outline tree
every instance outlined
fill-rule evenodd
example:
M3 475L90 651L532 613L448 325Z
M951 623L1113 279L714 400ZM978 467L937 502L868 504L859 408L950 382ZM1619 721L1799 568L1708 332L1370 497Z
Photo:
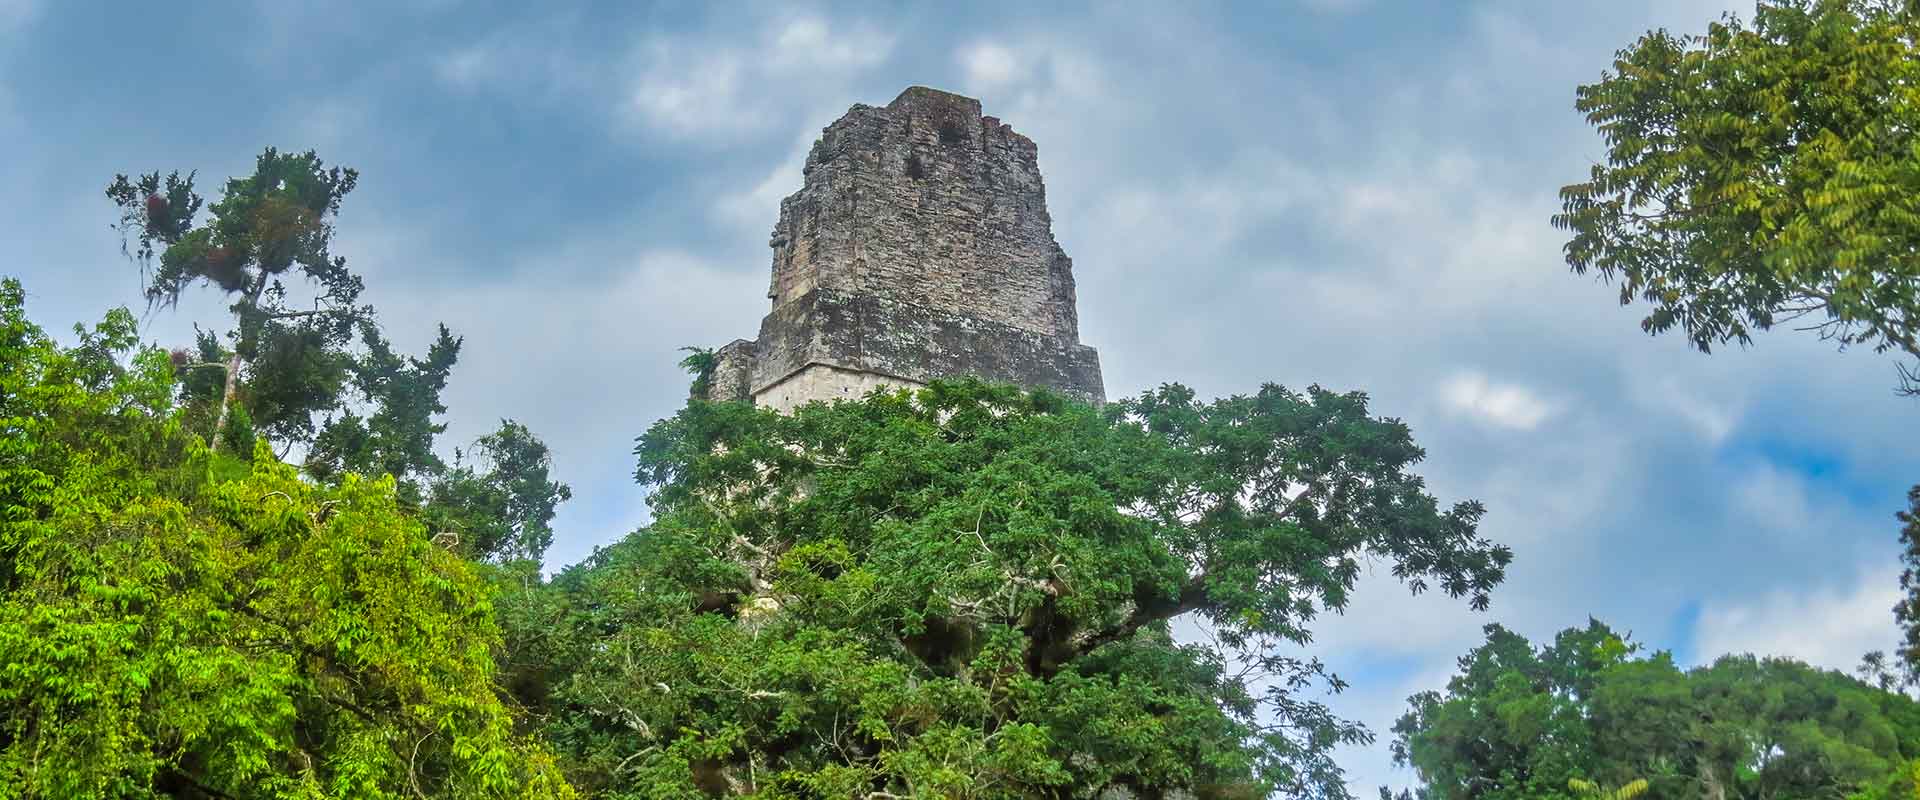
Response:
M1760 4L1749 27L1730 15L1698 37L1652 32L1622 51L1599 82L1580 87L1576 105L1599 130L1609 148L1606 163L1593 166L1588 181L1564 187L1556 226L1573 232L1564 254L1574 271L1619 280L1622 304L1641 298L1654 305L1641 327L1653 334L1678 326L1701 351L1730 341L1749 342L1750 332L1801 319L1827 339L1920 358L1920 15L1920 7L1904 0L1782 0ZM1913 368L1901 365L1904 388L1920 392Z
M175 350L171 356L187 421L219 450L245 456L262 435L282 452L307 444L303 468L322 482L338 484L352 474L395 477L402 507L419 513L435 490L442 495L434 515L435 533L459 537L458 528L473 532L463 550L478 557L537 558L550 541L553 507L571 495L564 485L546 481L547 449L528 429L515 425L482 442L475 454L508 471L484 473L449 469L434 447L445 428L442 396L463 343L443 325L422 358L398 354L384 335L370 306L357 303L365 284L330 248L340 204L359 182L356 170L326 167L315 153L284 154L270 147L257 159L254 175L228 181L205 223L196 219L205 201L195 192L193 174L117 176L106 192L120 208L123 244L145 272L149 305L173 306L188 288L204 283L233 298L235 325L225 339L199 330L194 350ZM293 309L286 280L302 276L315 294L311 309Z
M1293 655L1319 611L1345 607L1363 556L1384 559L1416 592L1431 585L1482 608L1511 555L1477 534L1478 503L1441 507L1410 468L1424 455L1401 422L1369 416L1365 395L1264 386L1257 394L1203 403L1177 385L1097 409L1052 395L962 380L781 414L744 404L696 401L640 438L637 480L653 488L654 523L555 579L564 612L528 606L553 629L544 644L567 669L544 695L551 739L567 753L581 788L637 797L691 797L702 791L766 796L1011 798L1189 791L1200 797L1259 797L1275 789L1302 796L1346 797L1331 748L1371 737L1303 694L1314 685L1344 686L1317 662ZM1208 644L1178 644L1171 634L1174 619L1193 619L1212 635Z
M1730 15L1698 37L1651 32L1617 54L1613 70L1578 90L1576 106L1600 132L1608 147L1606 163L1592 166L1588 181L1561 188L1563 210L1552 223L1572 233L1564 252L1572 270L1620 280L1620 302L1644 299L1653 306L1641 327L1655 334L1677 327L1702 351L1730 341L1749 342L1751 332L1798 320L1827 339L1920 360L1920 5L1908 0L1777 0L1759 4L1750 26ZM1894 610L1909 639L1900 651L1909 683L1920 673L1920 618L1913 572L1920 567L1920 550L1908 544L1904 601ZM1920 367L1899 363L1901 393L1920 396Z
M306 470L322 480L333 480L347 473L394 476L398 480L403 503L416 509L423 500L423 485L446 470L444 462L433 450L434 440L447 426L434 419L447 411L440 398L463 343L442 324L424 359L400 356L370 322L361 325L365 354L353 360L350 369L355 387L372 410L365 418L347 409L326 421L306 458Z
M1725 656L1707 666L1682 671L1664 651L1645 656L1598 622L1562 632L1552 645L1538 649L1500 626L1488 626L1486 643L1459 660L1461 669L1443 692L1425 692L1410 698L1410 711L1396 724L1395 761L1416 769L1423 799L1548 798L1591 795L1602 786L1637 787L1652 797L1733 800L1785 797L1847 797L1911 783L1912 763L1920 753L1920 702L1839 674L1783 659Z
M1513 800L1562 797L1572 779L1593 776L1595 736L1582 703L1594 694L1602 671L1628 658L1639 649L1595 620L1587 628L1564 630L1552 645L1537 650L1524 638L1497 624L1485 626L1486 643L1458 660L1460 672L1450 680L1445 693L1424 692L1409 698L1410 711L1394 725L1393 757L1397 764L1414 767L1425 787L1421 796L1441 800L1472 797L1487 800ZM1607 779L1625 779L1629 776L1607 774Z
M1908 508L1896 514L1897 520L1902 523L1900 535L1904 568L1900 577L1902 596L1894 609L1896 619L1903 629L1904 640L1896 651L1905 668L1904 683L1913 684L1920 670L1920 485L1916 485L1908 493Z
M452 535L456 549L472 558L500 561L539 561L553 539L551 523L559 503L571 498L571 487L550 478L551 460L547 446L525 426L512 420L502 420L500 428L476 441L469 449L457 451L455 467L435 480L426 514L430 528Z
M345 479L335 488L302 481L261 443L237 475L223 476L209 450L180 425L170 357L159 350L138 350L133 316L118 309L66 351L25 320L19 283L0 282L0 666L0 798L562 798L572 796L548 750L514 733L511 714L492 688L499 637L485 585L468 563L430 544L417 521L400 509L391 480Z
M121 208L121 230L143 270L149 304L172 306L191 285L205 282L233 299L234 326L223 362L178 365L182 369L217 365L224 369L224 381L209 439L217 449L223 443L232 411L241 401L244 370L254 393L250 411L254 426L279 440L302 441L314 433L313 415L334 406L346 375L346 358L340 351L348 342L356 323L372 318L370 308L355 305L364 285L346 266L344 258L331 255L332 219L359 177L353 169L327 168L312 151L294 156L269 148L258 157L253 176L229 179L206 224L194 221L204 202L194 189L194 175L148 173L135 180L119 174L105 192ZM292 308L285 279L297 273L316 289L313 309Z

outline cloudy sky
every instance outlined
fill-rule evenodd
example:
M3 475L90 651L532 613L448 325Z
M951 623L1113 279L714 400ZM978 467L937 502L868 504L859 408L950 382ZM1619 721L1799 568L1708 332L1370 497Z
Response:
M1423 472L1442 499L1481 498L1491 510L1482 529L1518 555L1488 614L1431 595L1413 599L1380 568L1344 615L1322 620L1318 649L1355 684L1334 705L1384 732L1410 692L1440 685L1489 620L1540 638L1594 615L1693 662L1732 650L1785 654L1840 668L1892 642L1897 545L1893 513L1920 472L1913 401L1893 397L1893 363L1787 332L1708 357L1638 332L1639 309L1617 307L1613 289L1565 270L1549 219L1558 186L1582 178L1600 143L1571 107L1575 85L1596 79L1614 51L1654 26L1697 32L1726 7L1706 0L1412 4L1359 0L1300 0L1255 10L1198 4L1109 5L1073 14L983 5L958 15L928 7L393 1L302 10L293 3L123 3L0 0L0 272L24 279L35 319L58 330L139 298L137 272L121 257L102 189L116 172L197 168L206 179L246 173L262 146L308 149L363 173L340 221L337 247L365 276L392 338L417 350L442 320L467 339L449 394L452 445L515 417L545 436L577 498L561 511L552 565L572 562L645 520L644 495L630 482L632 438L685 397L675 348L751 335L766 307L767 235L813 138L852 103L882 104L913 83L961 92L1038 142L1057 236L1077 266L1084 341L1101 349L1110 397L1177 380L1209 396L1252 391L1263 381L1370 391L1377 412L1406 419L1430 454ZM219 324L219 304L207 295L145 321L153 341L181 343L196 320ZM1410 780L1387 764L1384 742L1343 755L1358 788Z

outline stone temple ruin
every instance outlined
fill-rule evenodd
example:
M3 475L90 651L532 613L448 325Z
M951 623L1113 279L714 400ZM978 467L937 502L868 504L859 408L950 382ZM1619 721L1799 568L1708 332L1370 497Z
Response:
M803 188L783 200L772 240L771 308L754 340L737 340L719 349L709 384L710 400L747 400L785 412L812 400L854 399L877 387L921 385L934 378L968 375L1030 387L1044 387L1097 403L1104 393L1097 351L1080 343L1072 263L1054 239L1034 142L993 117L982 117L979 100L913 86L883 108L858 105L825 129L806 158Z

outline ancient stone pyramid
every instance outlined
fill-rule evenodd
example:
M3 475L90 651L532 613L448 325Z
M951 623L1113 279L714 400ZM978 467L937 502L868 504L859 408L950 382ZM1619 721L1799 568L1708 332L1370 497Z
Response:
M857 106L825 129L805 160L803 188L783 200L772 240L771 308L754 340L737 340L720 349L708 394L713 399L747 399L785 412L812 400L853 399L878 386L918 385L935 378L969 375L1031 387L1045 387L1098 403L1104 394L1097 352L1079 341L1072 262L1054 240L1034 143L994 117L982 117L979 100L914 86L884 107Z

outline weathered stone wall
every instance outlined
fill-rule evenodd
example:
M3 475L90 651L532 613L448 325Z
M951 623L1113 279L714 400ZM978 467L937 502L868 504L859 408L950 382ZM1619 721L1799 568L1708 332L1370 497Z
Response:
M733 341L715 351L716 366L710 380L709 392L711 396L746 398L752 396L754 359L757 351L756 342L742 339Z
M781 306L763 320L749 381L753 396L811 364L829 364L922 383L939 377L971 375L1033 387L1050 387L1083 399L1102 400L1103 390L1096 351L1077 342L926 305L901 303L866 294L851 294L817 288Z
M814 364L791 374L753 395L756 404L783 413L788 413L810 401L856 400L877 388L910 388L925 385L920 382L822 364Z
M978 317L1049 335L1079 337L1071 262L1053 238L1034 142L993 118L981 116L979 101L916 86L884 108L858 106L826 129L806 160L804 188L784 200L773 236L774 264L771 294L776 308L817 287L969 312Z
M806 159L803 188L785 199L772 238L771 313L763 320L757 341L738 341L720 350L711 396L747 399L786 410L809 399L836 399L882 385L917 384L938 377L969 375L1035 387L1049 387L1098 403L1104 396L1096 351L1079 343L1072 264L1053 238L1034 143L992 117L982 117L978 100L914 86L884 107L857 105L825 130Z

